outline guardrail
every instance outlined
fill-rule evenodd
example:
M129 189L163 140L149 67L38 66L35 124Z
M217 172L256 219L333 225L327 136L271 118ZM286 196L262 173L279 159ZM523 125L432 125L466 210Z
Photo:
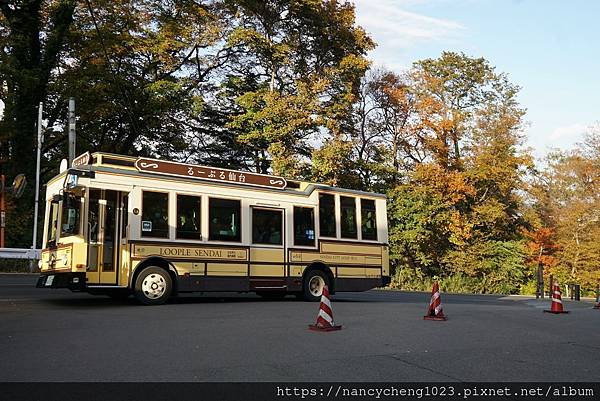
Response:
M40 259L41 254L41 250L37 249L25 248L0 248L0 259L23 259L36 260Z

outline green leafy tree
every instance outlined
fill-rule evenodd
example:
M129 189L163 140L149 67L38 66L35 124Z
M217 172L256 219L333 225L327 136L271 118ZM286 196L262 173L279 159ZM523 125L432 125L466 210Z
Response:
M344 125L348 119L360 79L369 65L364 54L373 47L373 43L362 29L354 24L354 7L351 3L314 0L272 0L265 2L246 1L227 3L239 16L233 24L235 28L228 34L227 42L239 49L226 72L244 83L244 92L237 97L238 114L233 116L230 127L240 132L239 141L257 150L256 166L272 165L276 173L294 177L308 170L306 166L312 154L311 140L323 142L323 137L331 136L334 144L340 144L347 140ZM324 167L330 163L321 163Z
M63 78L55 88L59 96L55 104L59 109L69 96L75 96L78 104L80 148L126 154L151 154L174 158L189 154L198 117L202 114L205 102L198 90L204 82L202 76L210 67L210 62L200 58L202 51L219 40L219 22L215 21L216 10L193 1L168 2L154 1L113 1L97 0L85 7L78 8L70 35L70 46L68 55L60 66L64 70ZM50 141L64 141L64 134L57 132L50 136Z
M49 84L53 79L73 17L76 2L72 0L60 0L50 1L34 0L14 1L2 0L0 4L0 99L4 104L4 112L0 124L0 156L3 162L2 171L11 179L19 173L24 173L30 183L35 182L35 149L37 142L37 126L38 105L47 98ZM6 239L8 245L25 244L29 247L32 223L31 206L33 202L33 186L29 185L20 201L12 203L13 207L9 207L7 217L8 227Z

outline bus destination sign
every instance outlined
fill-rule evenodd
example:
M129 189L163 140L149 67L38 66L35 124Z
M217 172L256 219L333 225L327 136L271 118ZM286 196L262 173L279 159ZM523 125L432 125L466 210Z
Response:
M288 183L283 177L233 170L209 167L147 158L138 158L135 163L135 166L139 171L172 176L192 178L211 181L240 184L261 187L277 189L285 189Z
M90 152L86 152L82 154L73 159L72 163L72 167L78 167L89 164L91 157Z

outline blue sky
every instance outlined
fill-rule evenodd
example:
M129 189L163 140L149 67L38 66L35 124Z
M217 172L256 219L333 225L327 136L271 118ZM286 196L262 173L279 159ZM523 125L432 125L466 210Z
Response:
M354 0L358 24L371 34L379 46L369 54L375 65L384 66L395 71L406 69L416 60L437 57L445 50L463 52L472 57L484 57L500 72L506 72L512 82L522 87L519 98L520 103L527 109L526 145L532 147L536 156L541 157L552 148L570 149L579 141L588 127L600 121L600 0Z

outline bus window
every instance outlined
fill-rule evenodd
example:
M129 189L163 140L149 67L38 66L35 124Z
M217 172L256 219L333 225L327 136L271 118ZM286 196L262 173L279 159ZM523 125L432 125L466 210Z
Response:
M62 203L61 235L62 236L77 235L80 231L80 214L81 202L80 198L71 194L65 194Z
M240 225L241 205L240 200L232 200L211 198L209 201L209 240L241 242L241 229Z
M48 224L47 233L47 242L46 247L56 247L56 233L57 229L58 211L58 203L54 202L50 202L49 220Z
M335 202L334 195L328 194L319 194L319 214L320 232L320 236L329 237L337 237L336 229L335 208Z
M197 196L177 195L177 220L176 237L179 239L201 239L200 212L201 214L201 198Z
M142 196L142 223L141 232L142 236L152 237L169 238L168 213L168 193L164 193L147 191L143 191Z
M341 238L349 238L356 239L357 237L356 205L355 198L349 197L340 196L341 220Z
M258 244L282 245L282 226L283 220L281 210L274 210L260 209L252 208L252 242Z
M315 246L314 214L314 208L298 207L294 206L294 245L309 246Z
M361 199L361 213L362 227L361 231L363 240L377 240L376 213L375 204L374 200Z

